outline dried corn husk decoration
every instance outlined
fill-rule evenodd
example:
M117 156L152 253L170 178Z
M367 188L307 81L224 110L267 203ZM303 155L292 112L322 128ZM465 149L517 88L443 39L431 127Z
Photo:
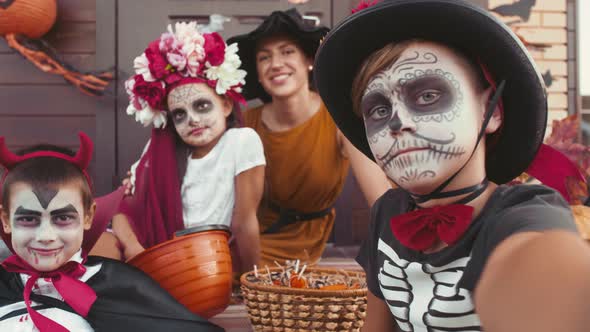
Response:
M63 76L66 81L74 85L84 93L91 96L100 95L105 89L113 78L113 74L109 72L96 73L82 73L60 60L56 53L46 43L39 39L49 31L55 23L57 15L57 6L55 0L1 0L0 5L0 36L4 37L9 47L14 49L44 72Z

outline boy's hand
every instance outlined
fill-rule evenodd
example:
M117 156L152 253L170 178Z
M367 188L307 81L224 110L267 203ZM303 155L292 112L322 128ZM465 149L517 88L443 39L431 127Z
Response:
M130 196L133 195L134 191L134 186L132 181L131 180L132 175L131 171L127 171L127 177L126 177L122 180L122 184L125 188L125 194L126 196Z
M124 244L124 254L126 261L128 261L135 256L145 250L143 246L136 241L131 241L131 243L128 243Z

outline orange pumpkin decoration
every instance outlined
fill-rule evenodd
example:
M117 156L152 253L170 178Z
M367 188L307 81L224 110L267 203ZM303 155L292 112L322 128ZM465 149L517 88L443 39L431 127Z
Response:
M57 6L55 0L0 0L0 35L5 35L11 33L24 35L30 38L39 38L48 32L55 23L57 15Z
M112 73L106 72L96 74L88 73L81 73L60 61L50 51L48 55L46 50L32 49L23 45L22 39L38 39L48 32L56 22L57 12L56 0L0 0L0 36L5 38L9 46L17 51L43 71L49 73L61 75L69 82L77 87L84 93L90 95L98 95L107 87L108 83L113 77Z

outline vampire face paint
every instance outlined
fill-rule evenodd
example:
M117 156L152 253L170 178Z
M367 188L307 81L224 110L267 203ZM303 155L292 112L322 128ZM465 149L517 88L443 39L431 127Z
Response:
M33 189L34 194L36 195L39 201L43 208L47 208L48 205L55 196L57 194L57 190L50 188L44 187L46 188L37 188Z
M11 232L12 244L15 253L38 271L53 271L69 261L74 254L81 248L84 230L91 227L91 216L85 216L82 198L79 187L75 184L61 186L45 207L39 197L30 185L22 183L15 183L11 189L8 214L9 220L3 220L5 231Z
M190 83L178 87L172 90L168 96L168 106L171 113L173 122L177 132L183 141L194 148L194 155L204 156L213 148L226 129L226 119L231 113L231 103L227 102L212 89L204 83Z
M441 45L429 42L418 42L409 46L390 67L371 78L361 100L361 108L370 147L377 162L390 178L404 188L414 193L429 193L466 163L475 144L483 112L481 93L477 89L470 67L465 65L466 61L451 50Z

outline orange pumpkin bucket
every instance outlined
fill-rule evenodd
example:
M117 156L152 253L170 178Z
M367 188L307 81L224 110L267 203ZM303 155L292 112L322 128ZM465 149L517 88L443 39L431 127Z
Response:
M230 232L228 227L224 225L205 225L191 228L177 232L173 239L154 246L131 258L128 263L144 271L155 280L175 298L193 312L205 318L209 318L224 311L229 304L232 288L232 265L228 240Z

